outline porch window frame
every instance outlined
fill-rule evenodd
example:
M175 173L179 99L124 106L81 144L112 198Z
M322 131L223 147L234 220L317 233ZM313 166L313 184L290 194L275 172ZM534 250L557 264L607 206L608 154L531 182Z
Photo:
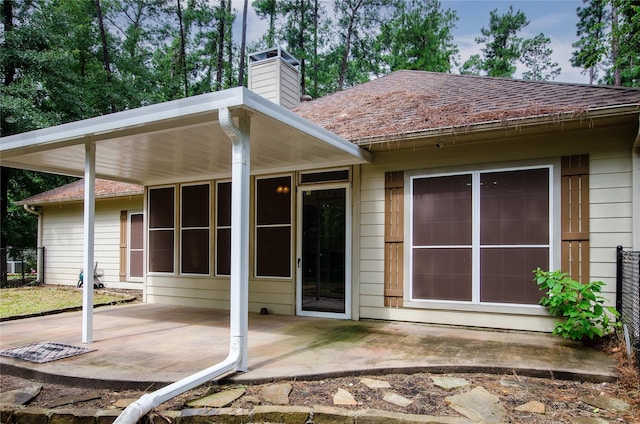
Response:
M126 259L126 280L134 282L143 282L144 279L146 262L145 259L145 250L146 250L144 233L145 219L145 215L143 210L127 210L127 236ZM132 249L132 217L135 215L141 215L143 222L143 232L142 241L143 245L141 249ZM131 276L131 251L141 251L142 255L142 277Z
M177 221L179 218L177 213L178 209L177 203L178 201L177 188L175 184L167 184L157 186L149 187L147 191L147 204L146 206L148 219L145 225L147 229L146 244L146 258L147 256L146 265L147 275L154 276L156 275L161 276L168 276L177 275L177 262L176 251ZM152 255L150 239L152 231L169 231L170 229L173 233L172 256L173 261L172 266L172 271L152 271L151 266L151 255ZM168 188L173 189L173 222L172 227L162 227L152 228L151 226L152 216L151 207L152 209L151 198L151 194L153 190L167 189Z
M480 174L541 169L548 168L549 200L549 219L548 260L550 269L557 269L560 265L560 231L561 211L555 206L560 204L560 159L549 160L537 160L508 164L502 163L473 166L464 166L444 169L420 170L405 172L406 201L405 210L405 241L405 267L404 271L408 281L408 286L403 299L404 306L410 308L509 313L524 313L532 315L548 315L547 310L538 304L480 302L480 253L482 245L480 243ZM413 183L415 179L465 175L472 174L472 243L470 247L472 251L472 301L465 301L430 299L419 299L413 297L413 253L414 249L413 236ZM508 247L518 247L521 245L512 245Z
M256 280L284 280L288 281L293 280L294 276L294 270L293 272L294 262L293 258L294 252L294 228L293 224L295 203L294 199L294 195L296 191L295 181L293 173L283 173L281 174L273 174L256 176L254 180L255 187L253 199L254 203L253 207L254 213L253 238L254 242L253 251L253 275ZM258 230L261 228L282 228L289 227L289 276L262 275L258 274L258 257L259 253L258 248ZM289 224L258 224L258 181L268 179L282 178L283 177L288 177L290 182L289 193L290 198L289 219Z
M179 237L178 244L178 255L179 275L193 277L208 277L212 275L211 265L212 241L212 193L212 185L210 181L198 181L179 184L178 199L178 203L179 207L177 220L178 220ZM208 266L208 273L183 272L183 268L184 230L204 230L205 228L208 232L207 243L207 251L206 258ZM187 227L183 227L184 208L183 201L184 197L183 190L186 187L201 186L207 186L208 192L208 199L207 210L208 218L206 227L199 226Z
M218 267L219 263L218 258L218 253L220 250L220 244L222 239L219 233L220 230L227 230L231 233L231 217L229 221L229 225L221 225L219 221L220 203L220 190L219 188L221 184L229 184L231 189L231 179L224 179L215 181L215 199L214 222L215 231L214 240L215 238L214 247L214 273L216 277L230 278L230 272L226 274L220 272ZM231 196L229 200L228 210L231 211ZM226 247L230 255L231 252L231 248L230 244ZM230 256L229 258L229 265L230 263Z

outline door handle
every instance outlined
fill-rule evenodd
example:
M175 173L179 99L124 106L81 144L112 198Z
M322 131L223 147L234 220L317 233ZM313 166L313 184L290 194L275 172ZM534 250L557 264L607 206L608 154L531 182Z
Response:
M301 258L298 258L297 261L297 267L300 268L301 264Z

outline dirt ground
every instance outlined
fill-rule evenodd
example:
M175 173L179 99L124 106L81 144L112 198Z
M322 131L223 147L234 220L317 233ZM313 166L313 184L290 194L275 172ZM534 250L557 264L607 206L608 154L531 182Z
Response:
M508 412L511 423L570 423L569 418L578 416L604 419L612 423L640 423L640 381L634 369L631 375L627 369L622 379L615 383L597 383L526 377L516 375L464 374L447 374L466 379L470 386L449 391L434 385L430 377L437 375L426 373L377 375L368 377L389 382L392 389L371 389L361 383L362 375L311 381L287 381L293 387L289 397L289 405L308 406L320 405L333 406L333 396L340 387L350 392L359 404L340 408L355 409L375 409L414 414L442 416L461 416L449 407L444 398L479 385L497 396ZM98 390L43 383L42 391L28 405L46 408L83 408L116 409L119 401L126 403L141 396L143 391L116 391L105 389ZM155 412L160 417L163 411L184 409L186 403L212 393L233 388L244 387L246 394L229 406L250 409L253 405L267 404L260 392L267 384L247 385L212 383L187 392L161 405ZM632 405L631 411L624 413L611 412L588 405L583 399L604 394L622 400ZM35 382L2 374L0 391L11 390L33 384ZM389 390L413 401L408 407L400 407L383 400L384 393ZM542 402L546 408L545 414L518 412L515 408L530 401ZM95 397L90 400L55 406L63 399L69 400L83 397Z

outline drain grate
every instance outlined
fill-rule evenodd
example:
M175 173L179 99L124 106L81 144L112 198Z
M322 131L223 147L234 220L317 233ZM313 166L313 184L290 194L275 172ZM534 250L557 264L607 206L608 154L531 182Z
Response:
M14 348L6 349L0 351L0 356L5 356L38 363L44 363L53 361L94 351L96 349L91 349L53 342L40 342Z

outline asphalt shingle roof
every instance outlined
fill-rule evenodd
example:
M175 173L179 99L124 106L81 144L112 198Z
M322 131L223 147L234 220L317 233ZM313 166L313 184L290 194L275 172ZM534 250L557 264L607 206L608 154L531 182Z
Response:
M637 105L640 113L640 89L636 88L601 86L473 76L431 72L403 70L321 98L303 103L292 109L297 114L351 141L356 141L372 137L399 137L403 134L454 127L468 127L479 123L499 122L512 118L525 118L544 115L569 117L582 114L590 110L623 105Z
M56 188L30 197L19 202L17 204L39 205L63 202L83 201L84 195L84 178L76 181ZM139 185L112 181L101 179L95 179L95 193L96 199L101 199L126 196L136 196L143 195L144 191L143 186Z

